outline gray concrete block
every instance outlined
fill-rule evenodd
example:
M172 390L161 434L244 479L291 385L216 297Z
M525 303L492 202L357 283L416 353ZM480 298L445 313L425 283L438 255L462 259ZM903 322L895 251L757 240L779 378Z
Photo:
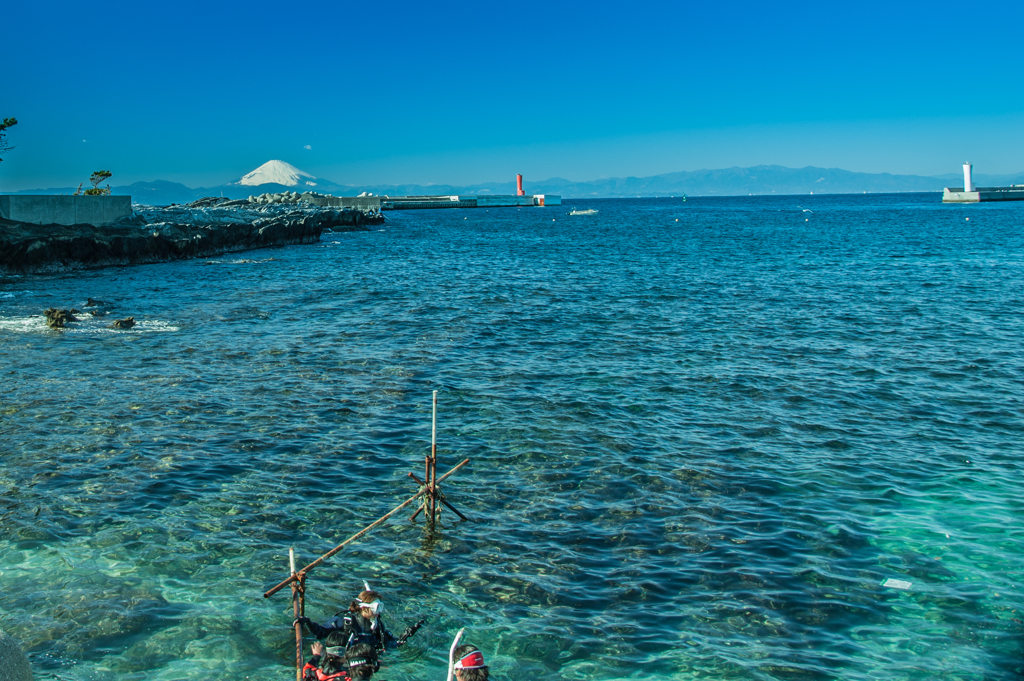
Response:
M76 224L104 225L131 215L131 196L80 196L76 202Z
M74 223L76 213L74 197L70 196L24 195L9 196L10 204L11 220L36 224L60 224L69 225Z
M363 210L381 210L381 197L321 197L304 196L304 200L321 207L342 208L353 208Z
M58 224L62 225L87 224L98 226L109 224L132 214L130 196L87 196L57 195L7 195L0 198L0 215L6 219L34 224Z
M980 193L976 191L974 192L966 192L960 189L945 188L943 196L943 203L971 203L980 201Z
M0 630L0 678L4 681L32 681L32 674L28 660L18 644L14 639Z

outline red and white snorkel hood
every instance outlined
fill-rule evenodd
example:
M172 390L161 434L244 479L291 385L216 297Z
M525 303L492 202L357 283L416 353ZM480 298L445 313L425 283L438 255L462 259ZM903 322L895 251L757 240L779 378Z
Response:
M461 659L455 662L454 669L477 669L486 667L485 661L481 651L477 650L469 653L461 658Z

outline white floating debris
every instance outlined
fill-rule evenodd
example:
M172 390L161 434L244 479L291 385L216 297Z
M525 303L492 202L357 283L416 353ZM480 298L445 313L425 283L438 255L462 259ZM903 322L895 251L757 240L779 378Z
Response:
M881 586L888 587L898 589L906 590L912 588L912 582L907 581L893 578L889 578L883 582Z

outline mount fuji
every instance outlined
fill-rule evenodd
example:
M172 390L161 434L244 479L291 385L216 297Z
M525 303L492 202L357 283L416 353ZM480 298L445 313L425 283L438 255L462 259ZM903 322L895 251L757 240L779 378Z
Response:
M256 187L269 184L274 184L289 187L301 186L305 188L317 187L318 183L316 177L297 168L289 163L279 160L271 160L245 175L236 182L227 184Z
M319 178L282 160L270 160L237 180L217 186L193 189L181 184L162 180L151 182L137 182L129 186L113 188L113 194L130 194L135 202L150 205L166 205L170 203L186 203L203 197L218 196L234 199L244 199L251 195L259 195L265 193L279 193L285 191L333 193L338 196L351 195L352 188Z

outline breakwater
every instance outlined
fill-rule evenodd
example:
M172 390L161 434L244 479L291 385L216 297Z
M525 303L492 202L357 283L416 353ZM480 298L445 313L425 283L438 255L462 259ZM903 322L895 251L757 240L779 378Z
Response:
M294 192L285 192L277 194L265 194L231 202L225 205L235 206L300 203L316 206L336 208L353 208L375 212L383 211L462 208L532 207L561 206L561 195L452 195L384 196L361 195L357 197L338 197L311 192L300 193Z
M286 206L268 206L258 210L243 210L214 199L204 199L188 205L163 208L139 207L131 217L103 227L84 224L67 226L55 224L41 225L0 219L0 273L31 273L54 272L110 266L151 263L210 256L256 249L318 242L324 230L340 231L365 230L384 221L378 213L353 209L331 210L294 208Z

